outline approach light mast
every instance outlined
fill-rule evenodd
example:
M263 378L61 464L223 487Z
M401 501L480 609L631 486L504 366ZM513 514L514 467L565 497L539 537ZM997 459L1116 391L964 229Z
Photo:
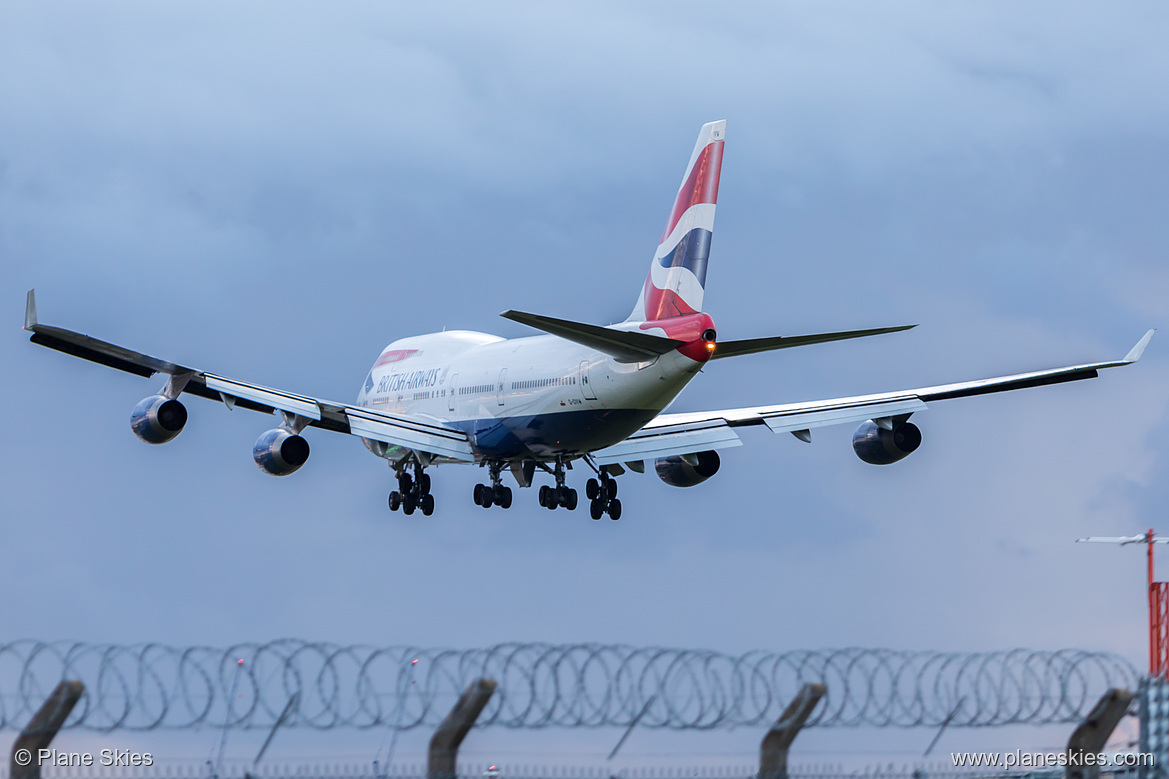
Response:
M1158 582L1154 580L1154 544L1169 544L1169 537L1156 536L1154 529L1149 529L1145 534L1120 537L1086 537L1077 539L1077 543L1110 543L1122 545L1137 544L1146 544L1147 550L1148 603L1149 613L1149 670L1150 676L1164 679L1169 671L1169 582Z

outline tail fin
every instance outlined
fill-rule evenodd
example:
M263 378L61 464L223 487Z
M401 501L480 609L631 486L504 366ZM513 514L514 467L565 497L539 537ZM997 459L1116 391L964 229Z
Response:
M725 137L726 120L705 124L701 129L640 297L628 321L647 321L701 312L707 265L712 235Z

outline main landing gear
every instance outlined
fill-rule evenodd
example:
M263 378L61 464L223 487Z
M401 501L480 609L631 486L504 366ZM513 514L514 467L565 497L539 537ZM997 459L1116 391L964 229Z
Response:
M474 500L476 504L484 508L489 508L494 505L507 509L512 505L512 492L511 488L503 485L501 479L502 462L490 462L489 467L491 486L476 484L474 490Z
M590 513L593 519L599 519L606 514L614 521L621 518L621 503L617 498L617 484L611 474L601 469L598 473L599 479L590 478L587 483L586 494L590 502ZM550 471L555 476L555 486L544 485L539 488L538 495L539 505L550 510L563 507L571 511L577 508L579 502L578 491L566 486L566 463L559 459ZM476 484L474 488L474 503L484 508L499 506L505 509L512 507L512 488L502 485L502 471L506 464L502 461L486 462L490 476L490 484ZM532 473L528 472L522 479L517 473L517 478L521 486L530 486Z
M425 516L430 516L434 512L435 501L430 492L431 484L431 477L423 471L423 467L416 462L413 467L414 473L413 478L404 466L398 472L398 489L389 494L388 504L391 511L395 511L401 508L404 514L411 515L419 507Z
M617 498L617 483L607 471L602 470L600 474L600 482L594 478L590 478L586 484L586 495L590 501L590 516L595 520L599 520L606 512L613 521L619 520L621 516L621 502Z
M571 511L576 509L578 502L578 494L576 490L565 486L565 480L564 465L562 461L557 461L553 472L556 482L555 488L544 485L539 489L539 505L553 511L559 507L564 507Z

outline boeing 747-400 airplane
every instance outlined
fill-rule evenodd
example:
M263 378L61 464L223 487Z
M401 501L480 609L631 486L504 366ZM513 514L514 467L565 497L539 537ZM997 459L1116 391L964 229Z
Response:
M809 442L812 428L859 422L852 441L855 452L864 462L881 465L896 462L918 449L922 433L908 419L934 401L1091 378L1101 369L1136 363L1154 333L1150 329L1123 359L938 386L837 399L692 413L661 413L708 361L767 351L905 330L908 326L742 340L719 340L712 317L701 310L724 148L726 121L703 125L635 307L626 321L605 327L510 310L501 315L546 333L516 340L462 330L397 339L382 351L364 379L355 403L333 402L256 385L156 358L38 321L33 290L29 292L24 326L35 343L144 377L165 374L167 384L138 403L131 415L131 429L142 441L161 445L177 436L188 420L181 394L196 395L236 407L281 415L281 424L261 435L252 449L256 464L267 473L283 477L306 463L310 449L303 433L309 426L355 436L396 473L397 488L389 494L389 508L430 515L434 509L429 467L447 462L485 465L489 483L475 485L474 500L480 507L511 507L512 491L502 480L509 469L519 487L531 487L538 468L555 481L538 488L541 507L576 509L578 492L566 485L566 471L574 462L593 471L585 486L592 519L622 515L614 478L629 469L641 473L649 459L661 480L678 487L695 486L715 474L721 464L716 450L740 445L737 427L759 424Z

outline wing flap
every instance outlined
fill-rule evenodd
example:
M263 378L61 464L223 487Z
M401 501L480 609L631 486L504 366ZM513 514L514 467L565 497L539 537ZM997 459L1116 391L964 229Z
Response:
M322 417L321 406L313 399L308 397L271 389L209 374L203 374L203 383L210 389L231 396L248 400L252 402L298 415L318 422Z
M763 415L763 422L773 432L789 432L846 423L859 423L875 417L887 417L913 413L926 409L926 404L919 399L905 399L907 400L880 402L868 404L843 404L834 408L815 411L803 411Z
M200 375L194 375L183 388L183 394L192 394L215 401L226 402L230 407L237 407L269 414L276 410L274 407L212 390L205 386ZM318 421L312 424L323 426ZM225 401L225 397L231 398L231 401Z
M798 403L750 407L703 412L684 412L659 415L642 429L649 430L659 427L700 426L711 423L724 423L731 427L766 424L770 418L776 432L835 424L831 415L840 415L840 423L856 418L860 420L924 410L926 404L910 392L896 392Z
M657 458L674 454L687 454L714 449L729 448L742 445L739 436L725 424L712 424L708 422L704 427L680 427L669 429L642 430L624 441L593 453L593 460L600 466L623 462Z
M475 457L466 435L458 431L442 427L415 423L378 414L354 407L346 407L345 411L351 434L401 447L425 452L465 462L473 462Z

